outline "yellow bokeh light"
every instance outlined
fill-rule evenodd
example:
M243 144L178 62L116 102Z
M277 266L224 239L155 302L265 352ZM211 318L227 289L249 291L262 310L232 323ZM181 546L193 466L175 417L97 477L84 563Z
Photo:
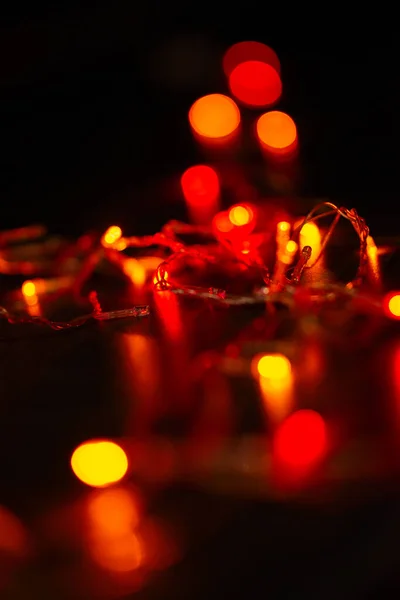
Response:
M391 314L392 315L396 317L400 317L400 294L396 295L395 295L389 299L388 304L388 309Z
M229 219L233 225L239 226L243 226L249 224L253 217L252 211L248 208L239 204L238 206L232 207L229 212Z
M287 243L286 248L287 253L289 254L293 254L297 251L298 247L297 243L293 240L289 240Z
M36 287L33 281L27 280L22 285L22 292L25 297L30 298L36 296L37 292Z
M215 139L227 137L234 133L238 127L240 122L240 112L235 102L227 96L220 94L210 94L199 99L193 104L189 112L189 121L191 126L195 133L203 137Z
M122 231L120 227L118 226L110 226L104 234L102 240L103 245L107 246L111 246L112 245L120 239L122 235Z
M290 223L289 223L285 221L280 221L277 226L279 231L284 233L289 231L290 229Z
M287 378L291 373L291 363L287 357L278 353L266 354L257 358L257 371L260 377L277 380Z
M128 459L123 449L117 444L113 442L104 440L96 440L84 443L75 450L71 458L71 466L74 473L83 483L93 487L105 487L121 480L128 470Z
M320 247L321 243L321 234L319 228L316 223L312 222L306 222L301 229L299 237L301 249L305 246L311 246L315 252L315 250Z

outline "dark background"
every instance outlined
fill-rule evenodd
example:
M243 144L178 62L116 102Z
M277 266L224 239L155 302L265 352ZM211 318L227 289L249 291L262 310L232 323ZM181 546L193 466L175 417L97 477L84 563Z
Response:
M293 116L299 129L301 176L297 191L298 196L325 197L349 207L355 206L376 234L397 235L399 103L398 44L388 25L392 15L356 14L350 23L348 11L327 5L295 16L291 6L272 7L247 2L238 6L226 3L205 4L98 2L94 5L71 2L56 6L44 3L21 7L11 2L5 11L0 42L1 120L1 229L42 221L56 232L77 235L91 228L102 230L116 222L130 233L153 232L169 218L186 218L176 181L185 168L205 158L192 140L186 114L193 101L202 94L228 91L220 62L224 52L234 42L251 39L267 43L277 52L282 64L283 96L278 106ZM161 495L154 505L181 517L189 529L200 529L208 517L214 534L165 580L144 591L142 598L259 597L270 592L273 598L359 598L363 600L386 597L398 582L397 543L399 533L398 494L356 491L349 511L336 506L324 510L276 503L230 501L181 487ZM97 435L118 436L124 429L122 404L131 397L117 376L124 367L115 363L112 326L103 330L90 328L59 338L51 334L1 343L2 456L2 501L23 517L45 511L55 498L62 499L77 485L67 465L70 450L83 439ZM32 587L39 598L56 597L49 578L59 564L45 555L33 568ZM369 371L362 354L355 356L347 375ZM31 598L29 577L21 594L11 598ZM245 160L263 163L256 150ZM339 378L350 352L337 367ZM379 400L379 382L371 395ZM252 112L244 110L245 118L251 119Z
M1 167L2 227L42 221L58 231L80 233L82 229L107 226L113 221L130 228L145 222L149 231L171 217L183 217L180 197L173 208L165 202L166 187L148 190L149 185L178 175L193 162L205 159L192 141L187 120L188 107L201 94L228 91L221 64L223 53L233 42L249 39L265 42L276 50L282 64L283 96L278 106L295 117L301 142L301 179L296 193L301 196L327 197L344 205L356 207L363 216L373 220L373 230L395 230L399 122L398 117L399 93L396 42L390 28L390 14L351 14L327 7L319 13L314 9L297 14L291 6L261 6L256 3L233 5L228 3L190 4L168 3L134 4L123 2L82 5L72 2L54 6L33 3L25 9L9 4L1 38L1 141L5 155ZM149 218L148 201L153 209Z

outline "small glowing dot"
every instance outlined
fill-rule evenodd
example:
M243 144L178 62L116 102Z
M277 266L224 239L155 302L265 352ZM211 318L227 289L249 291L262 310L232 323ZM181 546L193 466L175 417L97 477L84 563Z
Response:
M281 222L279 222L277 226L279 231L282 232L288 232L290 229L290 223L283 221Z
M25 281L22 285L22 291L23 295L29 298L34 296L37 294L36 287L33 281L27 280L29 281Z
M290 254L294 254L297 250L298 246L296 242L293 240L289 240L287 243L286 247L286 251Z
M249 224L253 217L253 212L249 208L242 205L238 205L231 208L229 212L229 219L233 225L239 226L243 226Z
M128 466L128 459L123 449L114 442L102 440L97 440L81 444L73 453L71 459L71 466L74 473L83 483L93 487L105 487L121 480L127 472Z
M103 244L109 246L109 245L113 245L116 241L120 239L122 235L122 231L120 227L118 226L112 226L108 228L103 237Z
M261 143L271 150L288 150L292 148L297 138L297 131L296 126L292 118L288 115L280 111L271 111L264 114L258 119L256 127L258 137Z
M386 297L385 301L386 303L387 311L391 317L398 319L400 319L400 293L396 292L398 293L392 293Z
M275 353L277 354L267 354L257 359L257 370L259 375L264 378L273 379L282 379L288 377L291 372L291 364L288 358L281 354Z
M235 102L227 96L219 94L211 94L198 99L191 107L189 113L189 121L194 132L203 137L216 139L226 137L234 133L238 127L240 122L240 112Z

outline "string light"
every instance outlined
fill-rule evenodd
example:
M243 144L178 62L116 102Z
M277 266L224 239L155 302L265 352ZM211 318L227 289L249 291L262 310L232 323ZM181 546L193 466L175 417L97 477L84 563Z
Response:
M128 469L128 459L123 449L117 444L111 441L105 440L94 440L81 444L73 453L71 459L71 466L74 473L83 483L93 487L104 487L120 481L125 475Z
M189 121L193 131L199 136L210 139L222 139L232 135L238 129L240 122L240 113L236 104L230 97L220 94L210 94L199 99L193 104L189 112Z

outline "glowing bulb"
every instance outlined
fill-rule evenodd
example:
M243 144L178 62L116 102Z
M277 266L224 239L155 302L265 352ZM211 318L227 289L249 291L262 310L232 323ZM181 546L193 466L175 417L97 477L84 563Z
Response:
M286 378L291 375L291 363L287 357L278 353L266 354L260 357L255 358L258 375L261 377L276 380Z
M301 249L305 246L310 246L313 250L314 254L316 254L316 250L320 248L321 242L321 234L319 228L316 223L312 222L308 222L303 225L300 232L299 238Z
M102 240L102 244L105 246L110 246L112 245L120 239L122 235L122 231L120 227L118 226L110 226L104 234Z
M295 253L297 251L298 247L297 243L293 240L289 240L286 245L286 249L287 253L291 255Z
M73 453L71 459L71 466L74 473L83 483L93 487L105 487L121 480L128 470L128 459L123 449L117 444L111 441L99 440L84 443L77 448Z
M218 175L214 169L206 165L196 165L186 170L181 178L181 185L184 196L186 200L189 204L214 204L219 197L220 187Z
M384 300L384 309L388 316L395 319L400 319L400 292L392 292L386 296Z
M274 453L277 460L288 467L299 469L311 467L316 463L323 458L326 452L328 439L326 425L321 415L312 410L305 409L297 411L289 416L281 425L276 434L274 441Z
M30 298L31 298L37 295L36 287L33 281L27 280L22 285L22 292L25 297Z
M224 95L218 94L211 94L198 99L191 107L189 113L189 121L192 128L195 133L206 138L218 139L227 137L234 133L238 128L240 121L240 112L235 102L230 98Z
M277 226L278 230L283 233L288 232L290 229L290 223L283 221L281 222L279 222Z
M251 209L242 205L238 205L231 208L229 212L229 219L233 225L239 226L243 226L249 224L253 217L253 213Z
M213 225L217 232L215 233L228 233L232 230L234 226L227 212L221 212L216 214L213 220Z
M256 127L257 135L262 146L271 151L287 152L293 149L297 139L297 131L296 126L292 118L288 115L280 111L272 111L264 114L258 119Z
M282 85L280 77L277 71L270 65L260 61L252 60L241 63L234 68L229 77L229 85L231 92L239 101L248 106L257 107L266 106L270 106L278 100L282 92Z

